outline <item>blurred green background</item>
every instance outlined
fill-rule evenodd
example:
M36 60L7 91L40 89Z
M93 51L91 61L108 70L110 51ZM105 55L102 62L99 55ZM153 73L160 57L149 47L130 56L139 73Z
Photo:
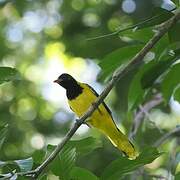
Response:
M118 29L123 28L146 19L151 16L155 8L162 7L169 10L175 6L171 1L164 1L124 0L120 1L116 0L41 0L37 1L33 0L0 0L0 65L14 67L20 72L20 79L12 82L5 83L0 86L0 126L8 124L8 133L4 143L0 151L0 160L6 160L27 158L32 155L34 151L42 149L48 144L57 144L72 125L75 119L74 115L68 107L64 89L63 89L52 82L61 74L65 72L74 76L77 80L88 83L96 89L99 94L102 90L104 86L104 82L96 77L102 71L98 65L103 57L117 48L124 47L133 42L119 36L112 36L95 40L87 40L92 38L113 32ZM146 145L150 145L160 136L180 123L180 103L171 100L170 105L162 106L152 110L145 119L149 119L155 123L145 121L134 140L140 148ZM95 174L100 175L102 171L110 162L121 155L118 150L113 147L112 144L95 129L90 129L84 125L75 134L74 139L78 139L91 136L101 139L103 143L102 147L87 155L78 158L77 163L80 167L84 167L92 170ZM134 112L128 113L125 101L127 97L122 93L124 88L126 88L126 83L121 81L117 85L111 92L106 100L112 111L114 118L118 125L124 132L128 134L132 123L132 116ZM168 167L169 153L157 159L155 162L146 167L147 171L154 172L167 173L166 165ZM165 144L160 148L164 151L173 148L175 139ZM147 41L152 34L152 30L148 33L144 32L144 36L140 37L141 41Z

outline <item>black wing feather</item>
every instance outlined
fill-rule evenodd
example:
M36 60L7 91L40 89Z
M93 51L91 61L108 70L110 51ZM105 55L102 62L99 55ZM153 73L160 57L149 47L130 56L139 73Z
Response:
M112 113L108 106L106 105L104 101L102 103L107 111L110 115L113 120L112 116ZM99 95L90 85L86 84L92 91L94 94L94 96L95 94L97 98Z

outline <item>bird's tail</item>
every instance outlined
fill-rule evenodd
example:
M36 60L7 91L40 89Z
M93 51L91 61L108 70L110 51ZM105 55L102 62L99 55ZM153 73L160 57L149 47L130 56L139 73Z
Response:
M113 133L111 133L108 137L114 146L116 147L125 154L128 158L132 160L135 159L136 159L136 158L139 154L136 150L134 146L122 132L118 129Z

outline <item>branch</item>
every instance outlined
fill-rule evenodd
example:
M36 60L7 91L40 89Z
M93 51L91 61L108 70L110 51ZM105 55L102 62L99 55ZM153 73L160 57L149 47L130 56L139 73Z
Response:
M156 147L160 146L162 144L168 139L177 133L179 133L180 131L180 126L178 126L169 132L165 134L159 139L155 142L153 146Z
M124 76L135 67L143 62L144 57L150 50L161 38L168 30L170 28L180 19L180 12L179 12L170 19L159 26L158 30L157 31L154 36L150 39L141 51L133 57L131 61L123 70L119 69L116 71L114 73L111 80L109 82L101 94L87 111L80 119L77 119L74 125L69 131L63 139L57 146L55 149L44 162L33 171L24 173L23 175L29 175L34 178L37 178L42 172L55 158L65 145L70 139L81 125L83 124L86 119L92 115L92 114L98 107L103 101L117 82L120 79Z
M131 129L129 136L130 139L135 137L136 133L137 133L138 129L142 123L143 121L143 119L147 112L148 112L153 108L162 103L163 100L161 95L159 94L157 94L154 98L143 105L141 109L140 107L140 109L135 115L135 116Z
M168 180L168 178L161 175L151 174L147 174L148 177L149 175L149 177L157 179L157 180L162 179Z
M140 22L136 24L131 25L127 27L119 29L118 27L117 30L111 33L106 34L90 38L87 39L87 41L95 40L103 38L105 38L116 35L122 32L132 29L140 29L141 25L144 25L142 24L150 22L156 19L157 18L158 18L164 14L162 12L161 14L153 16L147 19L144 19L146 20ZM177 8L175 8L171 10L169 11L171 12L173 11Z

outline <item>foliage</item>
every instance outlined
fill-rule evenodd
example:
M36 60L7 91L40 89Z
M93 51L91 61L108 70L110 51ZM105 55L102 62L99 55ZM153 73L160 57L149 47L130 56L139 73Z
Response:
M136 10L128 15L123 8L123 2L103 0L99 1L90 0L86 1L82 0L56 1L58 0L34 1L20 0L22 1L0 1L0 41L0 63L0 143L0 178L24 179L23 173L31 171L40 165L56 147L53 142L59 141L67 132L71 125L72 114L66 109L67 104L57 104L55 91L49 90L51 83L61 72L66 71L78 76L83 80L88 76L90 80L100 66L101 69L97 81L92 83L101 85L108 80L116 69L123 69L142 48L157 30L156 26L171 18L174 14L174 9L179 10L179 2L175 0L165 5L151 1L136 1ZM61 179L65 180L74 179L83 180L112 179L127 179L136 178L137 173L142 171L145 176L150 178L152 174L159 174L166 177L167 172L179 180L179 138L179 133L174 134L172 142L168 138L164 145L157 148L153 147L154 143L180 123L179 110L173 108L172 103L180 105L180 80L179 76L180 68L180 40L179 36L180 22L177 22L148 53L141 64L136 64L124 75L110 95L107 103L111 105L114 117L121 117L121 128L130 133L137 114L142 111L141 123L134 140L140 151L139 157L135 160L129 160L125 157L105 139L100 136L98 131L92 130L80 135L76 133L73 140L69 141L48 168L46 172L41 174L40 179ZM157 106L152 108L147 112L144 105L153 99L159 93L164 100ZM66 96L58 89L59 96ZM91 65L94 68L91 73ZM54 73L57 68L58 74ZM59 98L58 102L63 100Z

